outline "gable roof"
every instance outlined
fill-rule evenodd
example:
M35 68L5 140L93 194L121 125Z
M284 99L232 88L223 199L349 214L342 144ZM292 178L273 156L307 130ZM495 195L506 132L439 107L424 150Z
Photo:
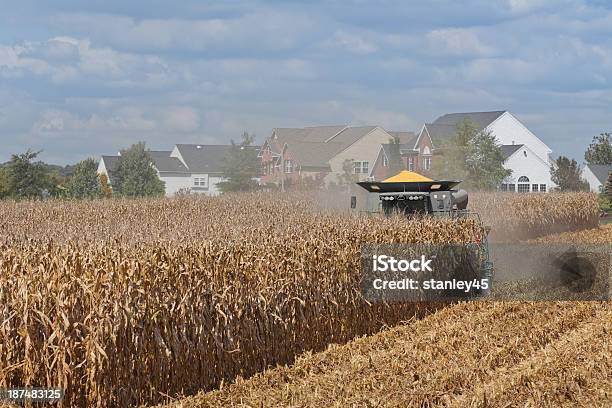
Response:
M484 129L506 112L507 111L492 111L488 112L475 112L453 113L443 115L437 118L434 122L425 124L426 130L431 138L434 145L438 144L439 145L442 141L450 138L456 134L457 126L466 120L472 122L479 131Z
M175 144L177 149L186 166L186 171L193 173L222 173L224 160L226 156L230 153L232 145L214 145L192 144ZM259 150L259 146L248 146L247 149Z
M299 163L302 167L323 168L329 168L329 160L374 130L377 126L363 126L351 127L344 125L338 125L336 126L323 126L300 128L275 128L269 141L270 148L275 154L280 154L285 144L288 146L292 155Z
M391 136L400 138L399 139L401 144L409 146L410 144L411 146L405 148L413 148L417 140L417 136L414 132L406 131L387 131Z
M222 173L223 160L231 149L231 145L208 145L186 144L177 144L176 146L186 164L184 164L179 158L171 156L172 151L148 151L154 166L161 173ZM119 156L111 156L103 155L102 159L109 174L109 178L112 177L112 173L116 168ZM248 148L257 149L254 145Z
M104 163L106 169L110 177L110 174L116 167L119 156L102 155L101 158Z
M155 167L159 172L188 173L189 171L178 158L170 157L171 151L148 151L148 152L152 159Z
M517 151L525 145L522 144L518 144L513 145L501 145L501 148L503 155L504 160L508 159L511 156Z
M586 165L601 184L605 185L608 179L610 171L611 173L612 171L612 165L608 165L590 164L591 165Z
M504 111L490 111L488 112L475 112L453 113L443 115L438 118L432 123L438 125L449 125L455 127L466 120L473 122L477 126L480 131L489 125L506 112Z
M229 154L231 147L230 145L211 145L189 144L175 144L189 172L194 173L221 173L222 171L223 159Z

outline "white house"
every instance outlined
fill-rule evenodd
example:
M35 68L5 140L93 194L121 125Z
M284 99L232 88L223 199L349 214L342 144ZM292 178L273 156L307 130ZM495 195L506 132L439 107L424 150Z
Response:
M602 192L605 187L607 181L609 176L610 172L612 172L612 165L591 165L593 164L585 166L582 173L583 177L589 184L591 191L596 192Z
M156 170L160 178L165 184L165 190L166 196L172 196L181 191L216 195L220 193L218 183L224 180L222 173L223 160L229 153L232 146L224 145L177 144L171 151L148 151L153 161L153 166ZM114 156L102 156L98 168L98 174L106 174L112 186L113 179L112 174L120 155Z
M514 115L507 111L493 111L489 112L474 112L446 114L438 118L433 122L424 125L418 137L430 137L434 149L440 146L441 142L455 134L458 125L467 120L475 125L479 130L491 132L502 146L502 150L505 157L504 168L512 170L512 174L500 186L500 190L504 191L527 192L544 192L549 191L557 185L551 181L550 169L551 163L550 154L552 150L517 119Z

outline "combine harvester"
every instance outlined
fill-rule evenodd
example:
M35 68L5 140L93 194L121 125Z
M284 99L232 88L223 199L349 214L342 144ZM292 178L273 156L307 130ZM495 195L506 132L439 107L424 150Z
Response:
M474 251L478 261L477 275L492 282L493 266L490 257L487 237L491 227L484 226L478 213L467 210L468 200L468 193L462 189L453 189L462 181L458 180L433 180L414 172L404 170L394 176L381 181L366 181L356 183L369 193L365 198L365 209L360 212L369 213L381 213L388 216L396 214L412 217L429 216L433 217L472 218L478 227L472 241L464 246L471 251ZM357 206L357 196L351 196L351 209L356 210ZM490 291L490 284L488 289L481 291L479 295L487 295Z

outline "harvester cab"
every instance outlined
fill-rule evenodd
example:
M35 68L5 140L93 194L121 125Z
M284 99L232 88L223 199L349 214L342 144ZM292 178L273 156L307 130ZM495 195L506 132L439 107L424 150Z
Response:
M358 182L357 184L368 192L365 199L368 203L365 213L381 213L388 216L396 214L412 217L424 216L443 217L470 218L476 222L478 230L473 239L467 246L477 252L480 263L479 267L481 277L492 278L493 268L490 258L487 237L490 228L483 225L479 214L468 210L468 194L466 190L454 188L462 181L458 180L433 180L414 172L404 170L394 176L382 181L370 181ZM351 209L357 209L357 196L351 196Z

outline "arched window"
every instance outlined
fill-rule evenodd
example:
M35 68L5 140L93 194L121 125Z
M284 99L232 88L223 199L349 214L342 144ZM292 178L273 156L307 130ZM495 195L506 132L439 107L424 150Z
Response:
M530 182L529 178L525 176L521 176L518 180L517 191L525 193L530 191L530 186L529 182Z

